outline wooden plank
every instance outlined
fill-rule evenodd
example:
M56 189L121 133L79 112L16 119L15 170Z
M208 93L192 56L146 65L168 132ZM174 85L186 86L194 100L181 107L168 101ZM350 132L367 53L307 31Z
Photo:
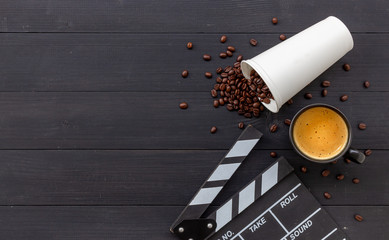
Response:
M181 210L181 207L158 206L154 207L127 207L123 206L113 207L27 207L0 207L0 230L4 239L22 240L27 239L33 240L48 239L59 239L63 240L68 239L110 239L114 240L119 239L130 239L173 240L177 238L168 231L170 225ZM326 208L340 226L348 235L352 240L363 240L368 239L385 240L389 233L387 226L387 216L389 213L389 207L385 206L341 206ZM361 214L364 218L363 222L356 222L353 217L355 213Z
M313 92L314 99L308 100L304 99L301 92L295 99L295 103L290 106L286 105L276 114L265 111L260 118L247 119L234 112L229 112L225 108L215 109L212 104L212 98L208 92L163 92L145 93L141 92L131 93L67 93L41 92L39 93L0 93L0 124L1 128L0 143L0 149L228 149L241 132L236 125L241 121L252 124L264 133L264 140L258 145L257 149L291 149L288 137L288 127L283 124L285 118L291 118L303 106L317 102L322 102L334 105L343 110L350 119L354 132L353 145L358 148L389 149L386 133L389 128L387 117L389 106L385 104L377 108L373 104L385 103L389 96L389 92L344 92L350 95L348 102L340 102L339 98L343 93L331 93L325 98L319 97L320 92ZM357 124L361 121L365 122L368 126L365 131L357 130ZM188 101L189 109L181 110L178 106L181 101ZM276 133L270 133L269 128L274 123L280 125ZM216 125L219 129L216 134L210 134L209 129Z
M302 0L288 1L277 0L275 1L253 0L241 2L233 1L167 1L154 0L150 1L117 1L108 3L102 0L88 1L82 1L72 0L64 2L60 1L52 1L48 2L43 0L31 1L6 1L2 2L1 19L1 31L6 32L278 32L294 32L299 31L331 15L338 16L350 27L351 31L366 32L387 32L389 23L384 20L387 16L388 2L382 0L368 1L341 1L331 0L319 3L307 2ZM273 17L279 17L279 23L276 27L270 22Z
M239 53L248 59L279 43L278 34L229 34L228 44L235 45L237 52L233 58L221 59L217 55L226 49L227 44L219 43L219 34L78 34L0 34L0 48L2 55L0 62L0 91L114 91L124 92L133 91L149 92L154 91L209 91L216 81L204 78L204 72L208 71L215 72L216 67L232 65ZM354 34L355 42L355 48L321 76L307 88L308 91L320 89L320 83L324 80L329 80L333 83L329 91L389 91L389 84L386 78L389 74L389 34ZM344 72L341 66L345 62L350 63L353 69L349 72ZM214 58L209 62L203 61L201 56L205 53L211 54ZM253 37L259 41L258 47L252 47L248 41ZM189 69L189 76L186 80L181 77L181 72L185 69ZM362 83L367 80L371 81L371 87L367 90L363 88ZM195 44L192 50L186 49L186 44L189 40Z
M179 151L175 150L111 151L27 151L2 150L0 165L0 205L143 205L186 205L226 152L226 150L193 150ZM277 150L278 156L285 156L296 170L297 175L323 205L387 205L389 197L388 180L386 173L389 164L386 158L388 151L376 150L363 165L349 164L340 161L336 164L315 164L304 160L291 150ZM270 150L263 150L253 152L233 177L215 201L214 205L220 205L274 161L269 154ZM330 169L331 175L325 178L321 176L322 169ZM343 181L336 180L335 175L342 173L346 176ZM328 200L323 197L324 192L332 193L332 198ZM304 174L299 169L303 164L308 168L308 172ZM350 181L357 176L360 180L360 184L354 184Z

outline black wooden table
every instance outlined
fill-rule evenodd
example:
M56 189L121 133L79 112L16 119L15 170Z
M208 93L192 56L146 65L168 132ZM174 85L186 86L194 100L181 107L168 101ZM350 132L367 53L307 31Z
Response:
M388 162L389 144L388 135L389 67L389 2L384 0L364 1L262 1L105 1L101 0L89 1L71 0L65 1L1 1L0 16L0 150L0 239L176 239L167 231L170 225L239 135L238 122L250 123L265 134L255 151L228 184L229 188L215 200L214 205L219 205L274 160L268 153L275 151L289 160L304 183L351 239L388 239L389 189ZM293 105L285 106L276 115L266 111L259 118L247 119L225 109L214 109L209 91L216 80L205 79L204 72L234 63L232 58L220 59L217 54L231 44L247 59L277 44L281 33L288 37L331 15L339 17L351 30L355 43L354 49L295 97ZM304 161L294 153L288 139L288 127L282 124L285 118L290 118L302 107L315 101L331 104L342 110L351 121L354 133L353 146L363 150L371 148L373 152L364 165L350 164L340 161L336 164L320 165ZM324 80L331 80L328 96L322 99L320 83ZM277 122L280 127L276 133L270 133L268 127ZM190 103L188 110L180 110L178 104L183 101ZM218 41L222 34L228 35L228 42L223 45ZM204 52L214 57L209 63L202 60ZM357 129L358 122L366 122L367 129L363 131ZM183 68L191 72L187 79L180 77ZM322 169L330 169L330 177L321 177ZM304 92L312 92L313 100L303 99ZM260 43L254 48L248 43L252 37ZM351 72L341 70L344 63L351 64ZM348 101L340 102L339 97L344 94L350 95ZM342 172L346 178L339 182L334 176ZM355 221L354 214L363 215L364 222ZM209 134L211 126L218 126L217 134ZM185 49L188 41L194 42L193 50ZM309 169L305 174L298 170L303 164ZM366 90L362 83L369 80L372 86ZM272 17L279 17L278 25L271 24ZM329 191L333 197L327 200L322 195ZM359 184L352 184L353 177L361 179Z

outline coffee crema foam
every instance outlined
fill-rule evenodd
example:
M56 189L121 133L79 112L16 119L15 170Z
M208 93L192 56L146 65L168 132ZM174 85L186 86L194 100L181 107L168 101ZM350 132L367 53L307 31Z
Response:
M345 120L335 111L329 108L320 106L321 107L313 107L306 110L298 116L293 125L293 138L296 146L304 155L317 160L325 160L332 159L344 150L348 142L348 129Z

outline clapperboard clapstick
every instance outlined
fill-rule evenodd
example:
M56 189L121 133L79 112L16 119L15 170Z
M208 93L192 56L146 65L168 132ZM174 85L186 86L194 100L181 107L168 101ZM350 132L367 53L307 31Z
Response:
M204 183L171 227L170 231L185 240L229 240L286 239L346 239L345 235L328 215L295 175L292 168L284 157L280 158L251 181L228 200L220 207L206 218L200 218L224 186L254 147L263 134L250 125L242 133L238 139L213 172Z

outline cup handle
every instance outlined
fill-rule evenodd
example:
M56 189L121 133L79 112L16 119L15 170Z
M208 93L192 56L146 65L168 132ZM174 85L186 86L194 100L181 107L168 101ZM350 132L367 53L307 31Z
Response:
M364 153L363 153L358 150L351 148L349 148L348 152L347 150L346 156L350 158L350 160L354 161L355 162L360 164L364 162L365 158L365 157Z

